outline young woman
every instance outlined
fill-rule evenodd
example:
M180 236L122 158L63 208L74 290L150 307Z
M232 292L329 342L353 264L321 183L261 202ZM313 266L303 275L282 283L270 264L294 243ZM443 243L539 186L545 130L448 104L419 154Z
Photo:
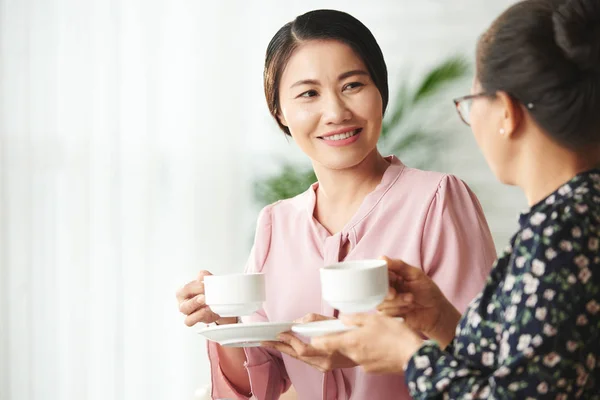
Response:
M477 199L463 182L452 176L410 169L393 156L383 157L376 148L388 99L387 70L380 48L369 30L352 16L338 11L320 10L302 15L279 29L267 48L264 77L265 93L270 112L286 135L290 135L312 162L318 181L299 196L265 207L259 216L255 242L246 270L266 273L267 299L263 311L243 321L291 321L304 317L304 321L335 317L336 313L320 298L319 267L339 261L371 258L383 253L425 266L424 272L437 282L456 308L462 311L482 287L495 258L495 252L490 233ZM292 334L284 334L272 348L225 348L211 342L208 346L213 380L213 396L243 399L253 394L257 399L275 399L293 383L300 399L398 399L409 397L402 377L367 374L345 357L319 352ZM230 319L221 319L204 304L202 277L208 272L202 272L199 279L188 284L177 293L181 311L187 315L186 323L236 323Z
M338 351L371 371L404 373L413 398L506 398L535 399L600 398L600 168L600 2L596 0L527 0L514 5L498 18L480 40L477 53L477 73L471 95L455 100L462 119L471 126L476 140L495 174L504 183L518 185L527 197L531 208L520 216L520 228L493 269L484 288L462 317L440 291L436 284L420 270L399 261L390 261L389 265L399 278L389 300L380 307L388 315L405 317L405 324L381 315L359 316L347 322L363 326L352 333L316 339L312 344L320 350ZM422 332L435 341L424 342L412 329Z

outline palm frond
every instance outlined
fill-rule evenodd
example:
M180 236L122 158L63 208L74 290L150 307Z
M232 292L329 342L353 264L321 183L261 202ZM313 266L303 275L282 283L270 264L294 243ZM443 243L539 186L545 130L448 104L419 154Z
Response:
M470 71L469 64L464 57L456 56L445 61L431 70L430 72L425 75L414 95L412 100L414 105L436 93L438 93L444 86L465 76Z

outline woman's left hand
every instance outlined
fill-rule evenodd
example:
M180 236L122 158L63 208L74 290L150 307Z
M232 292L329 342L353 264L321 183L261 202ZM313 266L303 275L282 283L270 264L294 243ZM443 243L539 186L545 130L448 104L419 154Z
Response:
M336 351L328 352L317 349L301 340L290 332L286 332L279 335L278 339L282 342L265 342L261 344L265 347L272 348L308 364L322 372L340 368L351 368L356 367L356 364L346 357ZM316 314L309 314L299 320L294 322L305 323L324 320L335 319Z
M393 373L402 374L406 365L415 352L420 348L424 340L403 322L380 314L357 314L349 316L341 316L342 321L347 325L359 326L356 329L342 333L313 338L311 344L315 349L332 354L340 353L361 366L366 372L381 373Z

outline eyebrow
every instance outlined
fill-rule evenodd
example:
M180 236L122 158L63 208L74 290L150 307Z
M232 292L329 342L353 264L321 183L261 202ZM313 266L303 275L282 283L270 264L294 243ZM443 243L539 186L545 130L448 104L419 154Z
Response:
M364 70L358 70L353 70L342 73L338 78L339 81L346 79L353 76L367 76L370 74ZM296 82L289 87L293 88L297 86L304 85L318 85L320 81L312 79L311 79L307 79L305 80L301 80Z

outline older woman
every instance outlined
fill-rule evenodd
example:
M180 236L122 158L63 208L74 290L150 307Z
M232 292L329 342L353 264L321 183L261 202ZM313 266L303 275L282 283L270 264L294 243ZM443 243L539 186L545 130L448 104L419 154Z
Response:
M405 317L403 322L379 315L359 315L346 321L362 327L346 334L315 339L312 345L327 352L338 351L371 371L404 373L412 396L417 399L446 398L600 398L600 263L600 77L600 2L596 0L525 0L511 7L496 20L480 40L477 53L477 75L470 95L455 100L461 117L472 128L475 138L492 170L502 182L521 187L531 208L519 217L520 226L503 255L498 259L484 288L462 317L430 279L418 269L399 261L389 261L390 268L396 274L389 300L379 308L386 314ZM423 341L416 331L424 332L431 340Z

